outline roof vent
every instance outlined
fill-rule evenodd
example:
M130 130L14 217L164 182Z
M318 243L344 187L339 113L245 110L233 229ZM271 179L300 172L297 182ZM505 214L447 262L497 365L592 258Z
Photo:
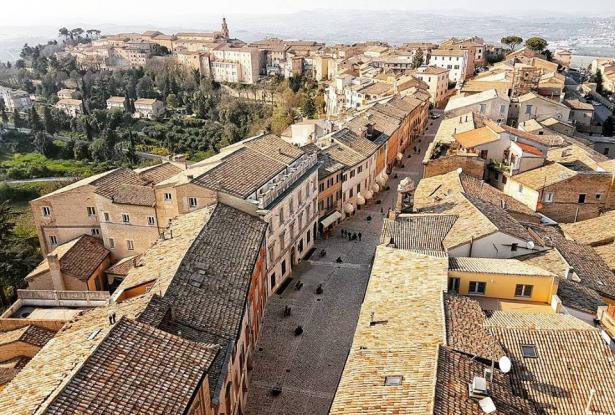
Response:
M188 180L190 180L194 179L194 176L191 174L190 174L186 176Z
M502 199L501 200L501 208L505 210L506 208L507 210L507 204L506 200Z
M474 377L472 381L469 385L469 394L471 398L479 399L486 398L488 395L487 380L483 377Z

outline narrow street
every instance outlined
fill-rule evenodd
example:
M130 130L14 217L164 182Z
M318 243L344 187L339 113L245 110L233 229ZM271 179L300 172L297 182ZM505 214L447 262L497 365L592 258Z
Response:
M428 130L406 152L402 168L397 168L391 173L389 182L390 190L377 194L369 205L360 210L351 218L338 225L336 235L326 240L320 239L316 240L316 250L310 259L302 262L294 269L291 282L280 295L275 294L269 299L260 336L253 359L246 413L250 415L274 414L278 415L327 414L335 393L351 344L364 294L369 278L371 264L382 226L383 218L389 208L393 206L397 186L400 180L409 175L417 183L422 175L422 160L426 149L434 137L440 122L432 119ZM341 228L362 235L361 241L349 241L340 235ZM285 306L291 307L291 316L284 317ZM419 155L412 154L414 145L422 149ZM295 336L295 328L302 326L303 334ZM274 397L271 392L274 387L282 391ZM304 284L299 291L295 287L297 280ZM316 290L322 283L323 294L317 294ZM317 253L326 249L326 256L322 257ZM335 262L339 256L343 263Z

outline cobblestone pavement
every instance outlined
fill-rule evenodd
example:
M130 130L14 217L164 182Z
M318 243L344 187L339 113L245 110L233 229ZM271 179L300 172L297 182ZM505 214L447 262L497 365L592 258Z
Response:
M374 200L381 200L381 204L372 203L338 226L336 235L326 240L318 239L316 243L316 251L309 260L304 261L295 267L292 276L293 280L281 295L275 294L268 301L264 321L253 359L246 414L251 415L312 415L327 414L335 393L351 344L359 312L369 277L371 264L382 226L382 220L388 209L393 206L397 184L408 175L418 182L422 174L422 157L438 126L440 120L435 120L427 131L409 150L410 158L404 158L403 165L391 174L390 189L375 196ZM341 229L362 234L362 241L349 241L340 236ZM273 387L281 387L282 393L274 398L270 393ZM287 305L292 309L291 317L283 317L283 311ZM300 325L303 329L303 335L295 336L294 329ZM295 290L295 283L298 279L305 285L299 290ZM421 148L420 156L412 154L414 145ZM323 294L315 294L319 283L323 288ZM326 257L319 257L318 252L322 249L326 249ZM335 262L338 257L342 259L342 263Z

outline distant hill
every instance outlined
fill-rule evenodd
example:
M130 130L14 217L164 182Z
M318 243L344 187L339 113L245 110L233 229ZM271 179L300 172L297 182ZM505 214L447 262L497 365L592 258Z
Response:
M597 18L540 14L545 17L517 16L489 16L463 11L451 11L447 14L389 10L371 11L314 10L280 15L227 15L232 37L249 41L270 37L311 39L328 43L351 43L369 40L381 40L396 44L412 41L439 41L454 35L459 37L477 35L489 41L498 41L503 35L516 34L526 37L535 35L545 37L553 46L571 48L578 54L615 56L615 17L603 17ZM32 43L43 42L57 36L57 27L41 27L0 28L0 60L16 59L20 48L25 42ZM155 28L169 33L190 30L210 30L218 27L220 16L191 15L182 20L182 24L153 27L149 25L137 24L133 26L121 25L89 25L83 22L80 27L96 27L106 33L115 33L123 31L141 31Z

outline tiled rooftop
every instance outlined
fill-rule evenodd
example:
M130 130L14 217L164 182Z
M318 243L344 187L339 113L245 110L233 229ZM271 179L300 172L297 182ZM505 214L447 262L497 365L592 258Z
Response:
M216 345L195 343L164 332L148 325L123 317L109 332L48 407L45 413L50 415L73 414L91 415L109 413L120 415L180 415L186 413L205 373L209 368L220 347Z
M468 398L468 386L474 378L484 376L485 369L489 369L491 365L482 363L469 355L457 352L451 348L440 346L438 356L437 379L435 388L436 392L434 415L481 415L485 413L476 401ZM492 399L497 411L493 414L500 415L539 415L531 402L515 394L515 390L511 384L511 376L496 369L493 375L493 380L489 384Z
M449 270L453 271L473 273L481 273L507 275L526 276L539 276L552 277L556 275L549 271L522 261L515 259L478 258L470 257L451 257L449 260Z
M485 320L485 316L478 302L468 297L451 294L445 294L444 299L444 309L446 324L447 346L453 349L464 353L471 356L476 356L480 358L488 360L490 359L497 360L505 354L498 342L487 332L483 326Z
M393 245L396 249L427 251L439 251L444 252L443 242L458 218L453 215L425 214L417 214L413 215L399 215L395 220L384 218L383 228L380 240L380 244L387 245Z
M590 408L590 414L606 414L615 413L615 360L611 351L597 331L584 323L571 322L574 317L557 314L546 314L518 313L505 316L498 315L497 322L490 321L489 330L498 340L511 360L513 369L510 373L514 392L520 396L527 396L544 414L575 415L584 413L589 400L590 390L596 390ZM534 345L536 357L523 357L522 346ZM567 320L563 324L560 320Z
M59 246L50 253L57 254L60 262L60 267L62 272L67 274L82 281L87 281L101 264L109 255L110 251L105 248L101 239L88 235L83 235L75 239ZM46 258L25 278L33 278L37 275L49 271L49 264Z
M335 414L375 414L390 413L423 414L432 413L434 402L438 346L444 343L444 319L442 313L442 293L446 285L448 261L446 255L434 256L379 246L377 250L370 279L361 310L353 342L330 413ZM384 379L388 376L402 376L401 386L387 386Z
M567 224L559 224L565 236L579 243L594 246L612 243L615 239L615 211L609 211L595 218Z

